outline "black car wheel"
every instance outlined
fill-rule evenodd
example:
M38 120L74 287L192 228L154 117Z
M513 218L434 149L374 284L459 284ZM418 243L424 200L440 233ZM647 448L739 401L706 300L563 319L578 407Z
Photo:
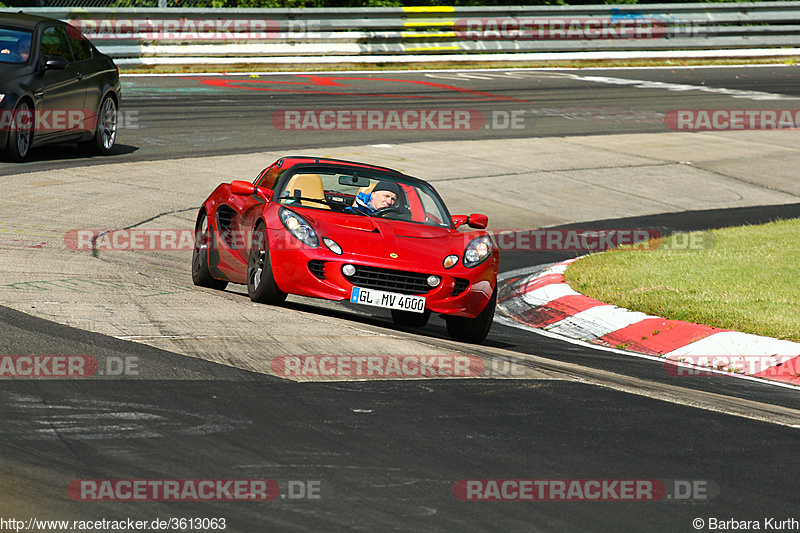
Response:
M118 113L116 103L113 97L107 95L102 102L97 117L94 136L91 140L79 143L80 148L85 152L95 155L108 155L113 148L116 140Z
M396 325L407 327L422 327L426 325L429 319L431 312L427 310L421 313L398 310L391 310L391 315L393 320Z
M247 280L247 286L250 299L255 302L277 305L283 302L287 295L278 288L274 280L268 245L266 229L261 223L254 231L250 252L248 257Z
M204 211L197 222L195 233L195 240L192 258L192 280L195 285L220 290L224 289L227 285L227 281L215 279L211 274L208 261L209 255L209 248L214 244L213 235L213 231L209 224Z
M4 154L5 158L11 161L20 162L26 158L30 149L33 136L33 113L27 101L23 100L16 107L13 111L7 143L4 149Z
M474 343L480 343L486 338L492 325L497 299L497 286L496 286L490 299L483 311L474 318L470 318L454 316L446 316L445 319L448 333L453 340L461 342Z

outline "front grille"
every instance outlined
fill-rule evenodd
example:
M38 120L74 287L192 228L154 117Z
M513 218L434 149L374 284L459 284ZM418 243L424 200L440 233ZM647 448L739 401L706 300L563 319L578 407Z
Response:
M325 279L325 261L319 260L311 260L308 264L309 271L315 276L320 279Z
M356 286L380 290L384 290L406 294L424 294L428 292L432 289L427 283L428 274L386 269L369 266L355 265L356 269L356 273L352 276L345 276L346 279Z
M455 281L453 291L451 292L451 296L456 296L462 293L469 285L469 280L461 278L455 278Z

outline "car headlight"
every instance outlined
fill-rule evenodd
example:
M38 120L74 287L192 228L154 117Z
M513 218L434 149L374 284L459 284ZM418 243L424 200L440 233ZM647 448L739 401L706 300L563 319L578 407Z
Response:
M2 93L0 93L0 102L1 104L4 99L6 95Z
M476 238L469 242L464 252L463 261L464 266L470 268L477 266L483 262L492 254L493 246L491 239L488 235L485 235L480 237Z
M282 207L279 211L279 218L286 229L296 238L308 246L316 248L319 244L319 240L315 231L311 225L300 215L288 209Z

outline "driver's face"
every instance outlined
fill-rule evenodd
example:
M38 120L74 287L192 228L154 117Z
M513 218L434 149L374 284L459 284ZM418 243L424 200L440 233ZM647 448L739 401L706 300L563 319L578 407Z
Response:
M388 191L378 191L372 193L370 202L375 209L379 209L391 206L395 203L397 196L395 193Z

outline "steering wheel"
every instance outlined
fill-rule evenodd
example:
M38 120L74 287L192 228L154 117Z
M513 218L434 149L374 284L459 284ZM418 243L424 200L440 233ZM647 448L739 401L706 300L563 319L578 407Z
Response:
M399 212L399 207L394 205L388 206L378 209L372 214L377 217L383 217L388 214L395 213Z
M380 217L384 217L390 214L394 214L396 218L403 220L411 220L411 214L410 209L406 206L391 205L391 206L384 207L379 209L373 213L373 216Z

